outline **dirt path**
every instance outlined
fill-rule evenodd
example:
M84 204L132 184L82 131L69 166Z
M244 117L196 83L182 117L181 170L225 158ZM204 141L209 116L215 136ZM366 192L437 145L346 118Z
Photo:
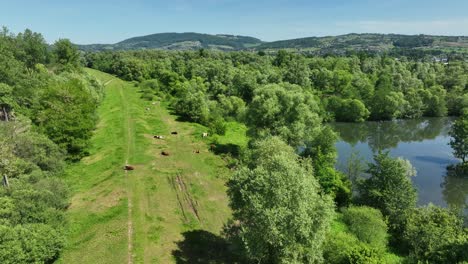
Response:
M126 142L125 165L129 165L129 159L131 155L133 139L134 135L133 130L133 122L126 99L123 93L124 86L120 84L119 89L119 93L121 98L124 115L124 122L126 129ZM127 250L128 257L127 264L133 264L133 224L132 217L133 213L132 194L132 190L129 188L130 184L129 174L128 171L125 171L125 180L127 188L127 212L128 216L127 225L127 231L128 243ZM113 80L109 80L106 84L110 83Z

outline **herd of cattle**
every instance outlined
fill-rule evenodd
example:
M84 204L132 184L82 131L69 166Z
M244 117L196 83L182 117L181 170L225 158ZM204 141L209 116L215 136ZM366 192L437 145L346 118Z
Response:
M124 166L124 170L129 171L129 170L133 170L136 168L133 166L128 164ZM163 139L166 138L162 135L154 135L153 138L156 139ZM161 154L163 156L170 156L170 153L167 151L162 151ZM208 137L208 133L207 132L203 132L205 133L202 133L202 138ZM173 131L172 130L171 135L178 135L178 133L177 131ZM199 154L200 152L200 150L196 149L198 150L194 150L194 153ZM215 146L212 144L211 146L210 144L210 149L213 150Z

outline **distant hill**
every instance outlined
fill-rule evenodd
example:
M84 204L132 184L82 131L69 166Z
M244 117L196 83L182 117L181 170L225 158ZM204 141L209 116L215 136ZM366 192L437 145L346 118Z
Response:
M400 55L402 50L409 52L434 51L447 53L452 51L468 53L468 37L460 36L403 35L395 34L349 34L336 36L318 37L311 37L277 41L269 42L264 42L257 38L246 36L224 35L215 35L195 33L161 33L144 36L131 38L114 44L103 44L77 45L82 51L125 50L158 49L175 50L196 50L201 48L227 51L234 50L247 50L273 52L280 49L292 50L316 54L342 54L351 51L359 51L380 52L397 51Z
M286 40L264 43L254 48L261 50L291 49L303 51L308 51L312 53L331 53L335 54L343 53L347 51L374 51L376 52L389 51L393 49L426 49L451 50L455 50L460 49L468 52L468 37L448 36L414 35L382 34L345 34L347 35L320 37L312 37Z
M207 49L228 50L238 50L252 47L260 44L263 42L256 38L246 36L224 35L215 35L195 33L160 33L150 35L130 38L115 44L103 44L77 45L80 50L87 51L116 50L130 50L153 49L182 50L190 50L203 48Z

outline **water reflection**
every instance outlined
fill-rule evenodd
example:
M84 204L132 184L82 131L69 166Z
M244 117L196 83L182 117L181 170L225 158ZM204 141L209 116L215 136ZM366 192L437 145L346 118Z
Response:
M329 125L340 134L341 141L336 144L339 154L337 168L343 169L350 154L357 151L364 159L370 162L374 153L380 150L388 150L392 156L409 159L417 171L417 176L413 178L413 182L419 193L419 204L426 204L430 202L442 206L452 205L461 206L466 204L468 193L468 177L461 178L447 172L447 166L460 162L452 156L452 150L448 144L450 139L448 135L453 118L425 118L424 119L381 122L349 123L333 123Z
M450 168L452 169L447 169L447 173L441 186L443 189L442 193L445 201L450 205L462 209L468 210L468 174L466 170L464 171L457 170L456 168Z
M396 148L400 142L418 142L429 139L434 139L438 136L446 136L449 130L452 119L450 118L428 118L424 119L406 120L375 122L351 123L332 123L330 124L333 129L339 133L342 140L352 145L355 145L360 142L366 142L371 148L374 153L378 150Z

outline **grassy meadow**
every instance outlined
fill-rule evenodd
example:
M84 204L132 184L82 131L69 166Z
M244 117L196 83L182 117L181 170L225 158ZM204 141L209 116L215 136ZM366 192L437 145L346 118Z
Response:
M194 252L183 242L187 239L194 240L190 244L208 244L215 241L231 213L228 204L225 183L231 172L222 158L209 150L213 138L202 139L201 134L206 131L205 127L197 124L177 121L177 117L170 114L164 102L151 102L141 99L138 89L133 84L88 68L88 72L98 78L105 86L106 96L99 109L99 122L91 142L90 155L68 169L65 179L71 187L73 195L67 215L69 226L68 244L58 263L154 263L189 262ZM245 127L230 122L226 135L215 139L219 145L246 145ZM126 172L122 169L126 162L134 166L135 170ZM162 135L164 139L154 139L152 135ZM162 151L168 152L169 156L160 155ZM172 131L177 131L178 135L171 135Z

